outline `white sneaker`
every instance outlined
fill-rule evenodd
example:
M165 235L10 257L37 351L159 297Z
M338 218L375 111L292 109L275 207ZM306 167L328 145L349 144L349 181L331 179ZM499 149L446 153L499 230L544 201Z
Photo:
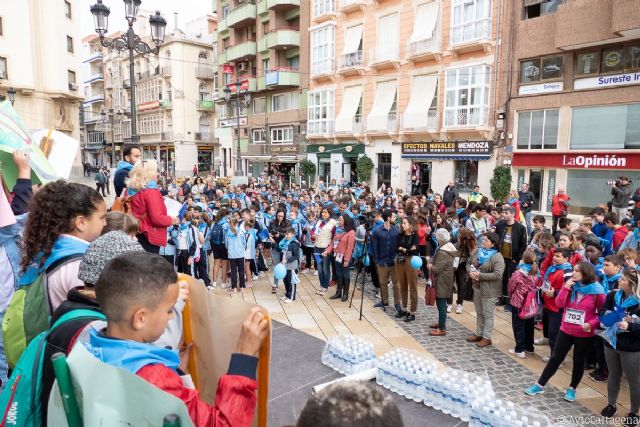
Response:
M279 299L282 301L284 301L288 299L286 296L284 296Z
M463 308L461 304L458 304L456 308L455 314L459 314L463 313Z
M545 345L549 343L548 338L541 337L534 340L534 345Z
M217 285L216 282L212 282L212 285L211 285L214 289Z
M252 280L255 281L259 280L259 276L255 275L253 277L252 275Z
M525 352L515 352L515 350L514 349L510 349L508 350L509 354L510 354L519 358L524 359L526 358L526 356Z
M318 272L316 269L313 274L314 276L318 276Z
M452 311L452 305L447 305L447 313L451 313Z
M289 304L293 303L293 300L292 300L288 298L287 297L284 301L284 303Z
M327 291L327 289L322 288L316 291L317 296L318 295L326 295Z
M546 363L549 362L550 358L549 356L545 356L541 359Z
M381 299L380 292L377 292L375 296L376 299Z
M206 285L207 290L213 291L215 287L211 285L207 286Z

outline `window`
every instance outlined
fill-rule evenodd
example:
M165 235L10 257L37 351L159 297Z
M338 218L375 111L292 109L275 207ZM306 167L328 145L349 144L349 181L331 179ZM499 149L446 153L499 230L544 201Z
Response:
M549 110L542 110L519 112L518 117L517 148L522 149L557 149L559 109L551 109Z
M588 53L578 54L576 64L576 74L579 75L591 74L598 73L599 52L590 52Z
M218 115L219 119L226 119L227 117L227 105L223 103L224 104L218 104Z
M326 14L335 12L335 0L313 0L313 19L317 18Z
M461 160L459 161L455 161L455 179L457 190L464 192L470 192L478 182L478 160Z
M563 56L552 56L554 57L537 58L521 61L520 66L521 83L525 84L532 83L536 83L540 81L555 80L563 79Z
M271 144L293 144L293 127L277 127L275 128L271 128Z
M398 58L399 48L399 13L395 13L380 18L378 21L377 32L377 37L375 57L375 61L393 59Z
M556 12L559 4L565 3L566 0L524 0L525 9L524 14L524 19L529 19Z
M64 2L64 6L65 14L66 18L71 19L72 19L72 7L70 1L66 0Z
M227 17L230 11L230 7L229 4L226 4L222 6L221 11L222 17L223 19Z
M137 103L141 104L153 101L161 100L162 86L161 79L152 79L136 84L136 89Z
M3 30L3 20L1 16L0 18L0 37L4 35Z
M329 25L312 31L311 36L311 44L312 48L311 57L311 74L328 74L333 73L335 42L335 28Z
M267 58L262 60L262 64L263 72L266 74L270 69L270 62L269 58Z
M640 104L598 106L573 108L572 113L570 148L577 150L604 150L627 149L640 149Z
M154 114L148 115L138 115L138 131L141 135L148 134L158 134L162 132L164 125L163 114Z
M446 91L445 100L445 115L444 126L448 127L465 126L473 126L486 125L488 121L489 89L490 75L490 67L486 65L480 65L469 67L447 70L445 87Z
M254 98L253 101L253 114L264 114L266 110L266 99L265 97L262 97L258 98Z
M253 129L252 132L252 142L255 143L265 143L266 141L265 136L266 138L266 131L263 129Z
M601 68L602 66L602 73L614 73L622 71L624 68L624 63L623 59L624 53L624 48L616 48L614 49L605 49L603 52Z
M66 38L67 42L67 51L70 53L74 53L74 50L73 39L71 36L67 36Z
M317 134L332 133L334 124L334 90L325 90L323 91L310 92L308 95L308 110L307 131L311 134Z
M576 75L619 73L627 71L635 71L640 70L640 44L637 43L625 46L618 46L606 48L602 50L580 53L576 55Z
M68 83L71 84L76 84L76 74L74 71L68 70Z
M477 40L489 38L491 33L491 0L453 0L451 35L451 45L471 42Z
M299 56L295 56L290 58L287 60L287 65L289 69L294 70L298 70L299 68Z
M200 101L207 101L211 100L210 90L207 84L206 83L202 83L199 87L199 97Z
M619 175L618 171L612 170L570 169L567 172L567 182L566 191L571 197L571 213L578 215L588 215L595 205L596 207L605 200L611 200L611 187L607 186L606 182ZM640 174L636 171L624 170L624 173L633 183L634 188L640 180Z
M7 60L5 57L0 57L0 79L8 79Z
M383 154L379 153L377 166L378 172L377 181L377 186L380 187L384 184L387 186L391 186L391 169L392 155L387 153Z
M271 111L276 112L294 109L298 109L298 94L294 92L282 93L284 94L273 95L271 99Z

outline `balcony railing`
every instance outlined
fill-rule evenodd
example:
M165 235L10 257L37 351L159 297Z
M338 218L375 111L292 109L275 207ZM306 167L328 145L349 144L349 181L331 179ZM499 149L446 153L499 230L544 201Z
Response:
M336 0L313 0L313 19L317 19L321 17L326 15L335 14L336 10Z
M237 28L245 26L255 21L257 16L257 11L256 7L255 0L246 0L246 2L231 10L225 19L228 27Z
M334 120L324 120L320 121L307 121L307 133L310 135L318 135L333 134L334 130Z
M102 52L94 52L90 54L90 56L84 61L82 62L87 63L88 63L101 60L103 59L103 55Z
M356 115L353 120L353 123L352 130L354 134L362 134L364 131L364 117Z
M433 53L440 51L440 45L438 37L431 37L433 38L412 42L407 43L407 57L411 57Z
M397 114L395 113L389 113L387 117L387 131L390 133L397 133L398 131L398 125Z
M340 11L343 12L349 12L353 10L359 9L361 6L365 6L367 2L365 1L367 0L340 0Z
M94 73L89 76L89 78L83 83L88 83L103 82L104 80L104 74L102 73Z
M215 110L215 102L212 100L200 100L198 104L198 110L211 111Z
M487 116L488 108L485 106L480 106L476 107L446 108L445 110L444 127L468 127L483 126L487 125Z
M478 20L466 22L461 24L453 25L451 31L451 45L453 46L463 44L471 43L475 41L489 39L491 35L491 18L484 18Z
M215 72L214 71L213 67L202 65L198 65L195 70L196 78L205 79L214 79Z
M265 75L264 79L265 87L280 86L282 87L287 86L299 86L300 82L300 75L298 70L282 68L283 69L271 70L265 71Z
M421 131L438 130L439 128L439 115L437 109L429 109L424 123L420 123L420 125L408 127L403 118L401 121L401 126L402 130L414 131L421 130Z
M101 144L104 140L105 142L105 134L101 132L97 132L99 133L89 133L87 136L87 142L90 143L99 143Z
M257 52L256 42L249 40L235 45L228 48L226 52L226 61L240 61L244 59L248 59L256 56Z
M340 60L340 69L343 70L343 69L356 68L364 67L365 64L364 59L364 54L362 50L357 51L349 54L341 55Z
M206 142L210 142L213 140L213 136L210 130L208 130L200 129L200 131L195 133L195 140L197 141Z
M172 100L161 100L160 103L161 108L165 110L169 110L173 109Z
M370 65L373 65L399 61L399 49L395 46L390 46L383 48L376 48L372 49L370 54L369 61Z
M97 92L99 93L92 93L91 95L87 95L87 96L84 102L86 104L97 102L103 102L104 100L104 93L103 93Z

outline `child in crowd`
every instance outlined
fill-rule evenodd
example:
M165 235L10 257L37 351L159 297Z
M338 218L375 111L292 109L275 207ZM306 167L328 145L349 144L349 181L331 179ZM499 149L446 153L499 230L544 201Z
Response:
M255 221L249 214L247 218L244 222L245 240L245 265L246 285L247 289L252 287L252 271L258 272L256 266L255 268L257 231L255 228Z
M304 271L305 275L309 273L313 262L314 268L314 275L318 275L318 267L316 264L315 257L313 256L315 241L315 235L316 217L314 212L310 211L307 215L307 221L303 229L302 240L302 252L304 253L306 270Z
M549 228L545 227L546 218L542 215L535 215L532 220L533 226L530 237L530 241L533 241L534 238L538 233L543 232L550 232Z
M225 236L225 244L228 254L231 271L231 287L230 292L236 293L239 287L243 293L243 291L246 286L245 277L245 260L246 242L245 233L239 226L239 221L234 217L230 222L228 231Z
M177 259L177 272L193 276L193 270L194 258L196 255L198 248L198 241L196 229L192 224L193 216L192 211L187 211L179 226L177 241L177 248L178 252Z
M207 288L211 287L212 284L209 275L209 254L211 249L210 236L211 229L210 224L210 220L206 212L198 212L199 219L197 225L198 242L200 243L200 247L196 256L195 268L194 269L196 278L202 280ZM196 212L200 209L196 208Z
M285 289L285 295L282 299L288 304L293 302L296 298L297 285L297 281L293 280L293 275L298 273L300 253L300 243L296 240L294 228L290 227L286 231L285 237L279 242L279 248L282 254L282 264L286 266L287 272L284 279Z
M227 281L227 272L229 269L228 253L225 243L225 237L229 229L228 217L229 211L225 208L221 208L218 212L212 224L210 239L214 261L212 283L212 287L216 288L216 281L220 273L221 279L221 287L224 288Z
M508 294L510 299L512 318L512 326L515 342L515 349L509 349L509 353L521 359L525 358L525 351L534 352L534 318L520 319L519 312L525 301L528 293L535 288L536 279L538 274L538 267L535 261L537 257L532 249L526 249L516 270L509 279L508 286Z
M178 239L179 230L179 226L173 226L168 228L167 229L167 245L160 247L159 254L164 258L175 268L177 264L177 251L176 246Z
M560 217L559 220L558 224L558 228L554 234L554 239L555 237L556 242L559 242L561 234L564 232L565 233L569 233L570 235L572 225L572 221L571 218L567 217Z
M148 344L157 340L165 329L173 314L173 309L179 294L178 276L162 257L144 252L120 255L107 265L96 285L96 297L107 318L107 322L92 322L80 335L78 339L91 353L102 361L135 374L161 389L181 399L185 403L193 425L211 427L224 424L243 427L252 425L256 403L256 380L257 354L268 330L268 322L257 307L252 310L242 327L236 350L231 357L228 373L220 379L217 390L215 406L210 406L201 400L197 391L183 385L178 352Z

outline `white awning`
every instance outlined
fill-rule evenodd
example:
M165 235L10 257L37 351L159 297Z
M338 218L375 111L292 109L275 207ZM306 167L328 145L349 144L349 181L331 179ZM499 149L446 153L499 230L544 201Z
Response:
M353 27L347 28L345 32L345 38L343 50L342 54L345 55L357 52L361 42L363 26L362 25L358 25Z
M403 127L408 129L417 128L427 128L427 118L428 112L434 98L437 86L438 80L437 76L428 75L426 76L418 76L414 77L411 89L411 96L407 107L404 113Z
M351 133L353 129L353 120L359 106L363 90L362 85L346 87L343 92L342 103L340 111L335 120L334 127L334 132L347 132Z
M396 79L391 81L377 83L373 107L367 118L366 129L369 130L376 130L387 129L387 124L388 116L396 96L397 87L397 83Z
M438 18L438 11L439 7L438 2L434 2L421 5L417 7L413 31L409 41L410 43L432 39Z

